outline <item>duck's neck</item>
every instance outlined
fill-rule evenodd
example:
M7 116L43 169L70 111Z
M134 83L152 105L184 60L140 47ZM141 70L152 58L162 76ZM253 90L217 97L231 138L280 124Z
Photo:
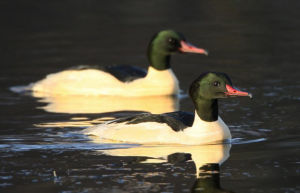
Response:
M156 69L159 70L165 70L170 68L170 58L171 58L170 54L163 53L155 50L153 49L149 49L148 54L148 58L151 66Z
M217 99L210 100L198 98L194 101L196 110L196 112L195 116L199 115L198 116L204 121L209 122L217 121L218 119L218 103Z

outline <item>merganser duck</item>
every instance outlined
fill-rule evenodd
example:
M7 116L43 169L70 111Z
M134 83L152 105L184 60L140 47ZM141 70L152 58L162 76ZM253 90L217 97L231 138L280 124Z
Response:
M175 53L195 53L207 55L207 51L189 44L181 34L171 30L165 30L156 34L152 39L148 46L148 57L150 64L147 73L145 70L135 67L123 65L124 66L113 66L101 67L98 69L84 67L80 67L76 69L71 69L49 75L44 79L29 85L25 90L31 90L34 92L38 92L40 97L59 94L62 95L107 95L130 96L143 96L166 95L175 95L179 94L179 89L178 80L171 69L170 62L171 55Z
M190 87L189 93L195 107L195 115L181 111L161 114L154 114L146 113L114 120L95 126L85 129L83 133L100 137L103 141L112 140L118 142L124 142L144 144L183 144L190 145L207 144L223 142L231 139L231 134L228 127L218 115L218 99L236 96L247 96L251 97L250 93L240 91L234 88L233 87L230 79L225 73L211 72L203 74L192 83Z

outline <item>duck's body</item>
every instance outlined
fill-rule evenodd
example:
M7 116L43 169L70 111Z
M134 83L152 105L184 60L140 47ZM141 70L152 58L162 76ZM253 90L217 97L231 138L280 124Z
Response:
M144 144L180 144L193 145L213 143L231 139L231 135L229 129L220 117L216 121L210 122L203 121L195 112L195 116L189 113L183 112L173 112L175 113L157 114L143 114L123 119L120 119L96 126L90 128L84 131L85 134L98 136L105 140L113 140L117 142L126 142Z
M146 75L143 77L138 78L137 76L126 79L119 79L111 73L96 69L70 70L48 75L46 78L32 85L31 86L31 91L41 93L40 96L55 95L108 95L131 96L137 96L135 97L146 96L171 95L177 95L179 92L179 85L176 77L171 69L161 70L157 70L150 66Z
M98 69L93 68L75 69L68 70L48 75L45 79L29 85L26 90L41 93L40 96L58 95L97 95L132 96L146 96L169 95L177 95L179 92L179 88L178 81L171 69L170 62L171 55L175 53L182 53L186 52L202 54L208 54L204 49L198 48L186 42L184 37L182 35L171 30L166 30L160 32L153 37L148 47L148 52L149 66L148 71L132 66L114 66L102 67Z
M161 114L142 114L131 117L126 117L95 126L84 130L85 134L98 136L105 141L110 140L117 142L124 142L148 144L179 144L194 145L216 143L231 139L231 135L228 127L218 115L218 105L217 98L226 98L230 96L249 96L248 93L239 91L231 87L231 82L227 75L220 73L205 73L192 83L190 90L190 94L195 106L195 115L183 112L177 112Z

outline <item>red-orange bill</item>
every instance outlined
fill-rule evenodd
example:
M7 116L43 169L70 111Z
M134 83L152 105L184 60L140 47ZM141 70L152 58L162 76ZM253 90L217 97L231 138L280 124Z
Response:
M228 96L250 96L248 97L252 98L252 94L247 92L241 91L238 90L227 84L226 85L227 92L224 93Z
M182 52L192 53L196 53L208 55L208 53L205 49L199 48L191 44L184 41L181 41L180 44L181 44L181 48L178 49Z

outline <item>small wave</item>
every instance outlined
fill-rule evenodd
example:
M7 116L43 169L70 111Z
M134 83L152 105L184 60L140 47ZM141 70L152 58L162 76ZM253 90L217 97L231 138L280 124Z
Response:
M0 147L0 151L20 151L39 150L100 150L117 149L121 149L135 147L139 145L131 144L104 144L84 143L67 143L65 144L1 144Z
M29 90L29 86L13 86L8 89L11 91L17 93L22 93L30 91Z
M178 96L179 99L181 100L189 97L189 95L183 91L181 89L180 92Z
M266 138L262 138L247 140L243 138L235 138L231 140L230 143L233 144L245 144L256 143L268 140Z

